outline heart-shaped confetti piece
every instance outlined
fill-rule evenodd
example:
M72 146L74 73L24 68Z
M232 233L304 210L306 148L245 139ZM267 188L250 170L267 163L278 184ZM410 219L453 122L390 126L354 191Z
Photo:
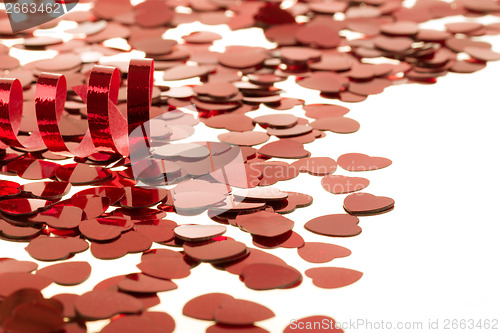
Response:
M362 277L363 273L358 271L345 268L335 267L317 267L306 270L305 274L313 280L313 284L321 288L329 289L338 288L342 287L347 286L356 282Z
M392 161L386 158L380 157L372 157L364 154L354 153L350 153L342 155L337 159L337 163L344 169L350 171L367 171L376 170L387 167L392 164Z
M322 178L321 183L322 187L329 192L335 194L344 194L353 192L361 190L367 187L371 182L367 179L359 177L351 177L339 175L328 175Z
M355 236L361 233L362 229L358 226L359 220L356 216L354 216L347 214L331 214L317 217L307 222L304 226L307 230L323 235L327 236L340 237L346 237Z
M368 193L362 193L360 192L351 194L345 198L344 203L344 208L349 214L356 215L372 215L386 212L390 210L394 207L395 202L392 198L376 196Z

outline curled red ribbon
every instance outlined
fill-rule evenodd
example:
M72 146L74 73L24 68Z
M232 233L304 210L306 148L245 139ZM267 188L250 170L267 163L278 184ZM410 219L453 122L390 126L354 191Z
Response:
M19 80L5 79L0 79L0 138L3 143L8 146L31 149L43 148L42 140L40 131L38 129L33 132L31 136L21 141L16 134L18 134L21 122L23 109L23 91Z
M0 142L4 145L28 149L42 149L46 148L58 154L71 156L86 157L98 152L117 153L127 157L129 153L129 135L135 128L148 122L152 96L154 65L154 61L150 59L137 59L130 62L128 76L127 117L123 116L117 107L118 93L120 86L120 73L116 68L96 65L91 72L88 86L75 87L75 92L87 103L89 128L80 143L65 142L58 125L64 110L67 87L65 76L58 74L42 73L39 77L36 85L35 104L38 128L27 138L21 140L18 135L22 116L23 96L21 83L16 79L0 79Z

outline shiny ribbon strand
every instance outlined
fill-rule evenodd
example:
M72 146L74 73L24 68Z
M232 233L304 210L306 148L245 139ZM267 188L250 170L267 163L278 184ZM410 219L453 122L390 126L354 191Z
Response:
M146 127L150 119L149 111L151 106L153 85L154 63L153 59L132 59L129 64L127 95L127 117L124 117L117 107L118 93L120 86L120 71L114 67L95 65L91 72L88 85L74 87L75 91L87 105L88 123L89 128L79 143L65 142L59 128L59 122L63 114L67 90L67 84L64 75L47 73L40 74L36 84L35 105L38 128L32 132L29 137L23 138L18 137L23 111L23 91L19 79L0 79L0 148L5 148L9 146L33 150L46 148L52 152L67 156L86 157L98 152L117 153L123 156L129 156L129 134L140 125L144 133L150 133Z

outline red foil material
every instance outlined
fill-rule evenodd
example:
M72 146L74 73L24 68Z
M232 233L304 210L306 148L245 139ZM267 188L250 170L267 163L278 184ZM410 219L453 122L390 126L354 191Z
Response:
M144 126L150 119L149 113L152 97L154 66L154 61L150 59L138 59L130 61L128 77L128 88L127 117L123 116L117 108L118 94L121 80L120 73L117 68L95 65L91 73L88 86L74 87L76 91L87 105L89 129L79 144L68 145L64 140L58 125L64 110L67 87L65 76L59 74L43 73L39 76L36 87L35 104L38 128L28 137L22 139L18 136L23 110L23 95L21 83L16 79L0 79L0 148L5 148L9 146L27 149L46 149L59 154L69 156L86 157L98 152L117 153L127 157L129 153L129 133L139 126ZM145 135L149 134L149 129L144 128Z
M16 134L18 134L21 122L23 109L23 90L20 81L16 79L0 79L0 140L4 145L28 149L33 149L44 148L39 130L34 131L31 136L21 142Z

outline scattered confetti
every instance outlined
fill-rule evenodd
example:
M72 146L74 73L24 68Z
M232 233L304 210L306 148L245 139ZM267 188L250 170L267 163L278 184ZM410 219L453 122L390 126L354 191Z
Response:
M101 332L173 332L177 324L168 313L145 311L161 302L158 295L178 288L172 280L189 278L199 264L238 276L247 289L260 290L301 288L303 273L319 288L332 289L356 283L364 273L346 268L315 266L301 272L272 251L292 251L312 265L350 256L351 250L328 242L311 242L301 228L326 237L352 237L361 234L360 218L392 211L395 200L362 192L372 180L339 173L380 170L393 164L388 158L349 152L336 158L327 151L318 157L315 140L329 141L360 130L355 105L398 84L413 83L431 84L449 73L472 73L485 69L488 62L500 60L500 54L480 36L500 34L498 23L482 24L473 19L500 12L500 5L493 1L418 1L409 7L398 1L300 1L284 8L279 1L254 1L232 2L211 0L145 1L134 5L128 0L81 0L84 9L68 10L63 19L75 23L64 31L68 39L49 29L58 28L59 18L19 31L10 28L6 12L0 31L0 173L13 180L0 180L0 240L25 243L26 252L37 261L67 261L38 267L38 263L0 257L0 332L87 332L86 321L104 320ZM260 304L223 293L212 293L185 300L184 316L214 322L205 332L264 333L255 323L274 317L273 311ZM52 283L67 286L79 285L88 279L93 268L87 261L72 261L88 250L96 259L109 260L141 252L140 262L127 274L112 277L98 283L91 292L63 293L46 300L41 291ZM307 187L285 192L282 182L297 178L299 182L321 185L325 190L342 198L346 214L329 214L301 222L286 215L314 204ZM230 30L259 29L274 46L226 45L226 35L207 29L178 34L176 27L196 23L227 26ZM312 331L340 332L333 318L319 315L299 319L285 327L283 333ZM453 16L441 29L423 29L419 23ZM213 132L219 141L187 142L191 136ZM284 83L296 86L300 94L289 96ZM55 53L49 59L37 60L42 50ZM332 327L318 330L314 324L327 321ZM124 55L145 59L116 60ZM253 248L240 241L251 238Z

